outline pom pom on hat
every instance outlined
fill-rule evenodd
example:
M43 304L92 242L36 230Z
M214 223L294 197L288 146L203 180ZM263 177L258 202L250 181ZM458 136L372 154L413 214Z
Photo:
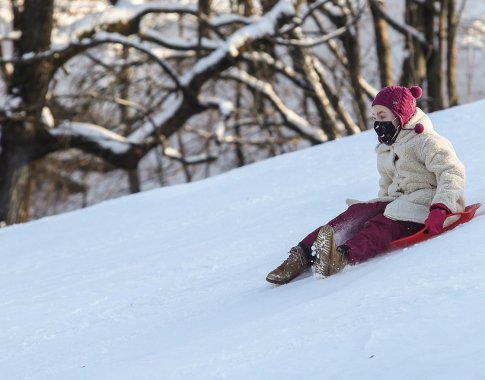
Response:
M417 86L412 86L410 89L410 91L412 95L415 99L417 99L421 98L423 91L421 87Z
M423 124L419 123L414 127L414 131L418 134L419 134L423 133L425 128Z

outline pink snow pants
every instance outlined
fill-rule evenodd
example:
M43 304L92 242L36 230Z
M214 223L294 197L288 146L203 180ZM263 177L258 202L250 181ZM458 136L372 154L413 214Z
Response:
M398 221L390 219L384 216L384 210L389 202L377 202L375 203L360 203L352 205L344 212L332 220L328 224L334 228L337 245L347 245L350 249L347 258L351 264L362 262L371 258L384 251L387 246L391 241L411 235L419 231L423 226L422 224L405 221ZM316 240L320 227L319 227L303 239L301 243L304 247L310 248Z

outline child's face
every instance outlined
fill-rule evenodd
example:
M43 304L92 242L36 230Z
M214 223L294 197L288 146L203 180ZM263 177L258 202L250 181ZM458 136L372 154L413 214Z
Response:
M375 105L373 106L372 107L372 116L375 121L392 121L397 118L396 117L389 108L386 107L381 105Z

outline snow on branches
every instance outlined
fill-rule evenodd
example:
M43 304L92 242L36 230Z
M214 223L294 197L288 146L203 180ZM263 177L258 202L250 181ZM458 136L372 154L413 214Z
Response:
M299 0L275 0L269 10L256 0L243 2L245 9L220 8L218 4L204 12L200 2L122 0L106 2L89 14L64 16L53 14L54 0L24 3L32 14L41 13L49 23L38 35L34 19L31 24L12 21L12 25L21 25L19 30L7 29L3 36L14 48L0 57L6 98L18 101L6 103L0 114L15 135L10 141L31 141L33 148L25 158L33 160L51 153L75 149L100 158L118 168L134 171L150 152L156 151L171 162L176 161L185 166L216 161L222 155L235 150L240 165L251 160L243 156L254 153L260 158L293 148L300 144L317 144L339 136L330 130L341 126L330 101L324 97L314 95L316 91L332 90L330 100L337 99L337 91L329 83L323 87L315 83L326 78L316 69L316 61L310 58L312 46L340 37L355 23L359 15L355 15L331 34L321 33L319 38L308 38L303 31L304 22L312 23L313 12L322 11L326 6L335 13L335 4L329 0L319 0L309 5ZM26 36L38 37L44 44L26 49ZM355 132L359 129L352 125L346 130ZM14 9L14 13L20 18L20 9ZM70 3L62 3L65 11ZM279 151L278 144L287 146ZM306 61L304 67L299 67L301 61ZM185 150L187 141L192 145ZM21 133L29 134L27 140ZM35 88L35 94L28 89Z
M155 32L146 29L137 34L122 35L115 25L139 25L142 17L150 13L196 14L196 9L191 6L168 6L164 3L153 3L127 7L117 6L113 12L91 15L56 33L56 46L49 52L43 52L42 57L52 56L59 60L62 56L70 57L73 50L79 51L106 43L117 44L132 48L146 55L160 66L173 83L175 89L164 102L161 112L152 114L143 125L128 136L122 145L123 149L136 146L152 146L152 142L164 136L165 140L180 128L192 116L205 110L213 108L215 102L199 98L200 89L210 80L232 66L248 48L251 43L278 35L280 27L290 22L296 13L296 0L280 0L269 12L259 17L244 18L231 16L223 17L219 15L206 22L214 27L238 23L242 25L222 41L207 39L200 39L198 47L206 49L207 54L196 61L193 67L179 74L162 55L169 50L189 50L196 47L197 41L190 42L167 38ZM247 73L239 71L238 80L264 94L275 107L286 125L314 142L322 142L326 139L323 133L288 108L271 87L260 80L253 78ZM72 128L70 124L70 141L85 141L88 137L91 145L99 138L98 154L108 151L110 156L120 152L120 138L116 138L112 133L85 135L86 128ZM230 101L224 101L225 106L219 109L224 118L228 118L233 109ZM55 136L64 136L66 127L63 123L63 133L59 133L57 127L50 131ZM218 128L218 140L222 141L221 128ZM153 48L152 44L163 46L163 50ZM110 137L114 138L112 146L106 142ZM40 54L23 59L38 59ZM80 134L77 140L73 138L77 130ZM173 158L178 156L174 154L166 155ZM174 150L165 149L166 153ZM61 49L62 43L67 44ZM101 127L95 128L99 132Z

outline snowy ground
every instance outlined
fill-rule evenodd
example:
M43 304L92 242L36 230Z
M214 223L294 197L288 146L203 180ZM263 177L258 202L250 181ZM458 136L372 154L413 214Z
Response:
M51 380L252 379L485 379L485 331L482 320L485 313L485 211L467 225L427 242L345 269L343 273L324 280L316 280L309 274L286 286L274 287L265 282L265 275L285 258L287 250L305 234L345 209L344 198L373 198L378 190L374 148L375 138L373 131L275 158L196 183L181 185L122 198L83 210L0 230L0 376L1 380L34 379ZM433 114L436 130L452 140L468 171L467 203L484 202L485 180L484 128L485 100Z

